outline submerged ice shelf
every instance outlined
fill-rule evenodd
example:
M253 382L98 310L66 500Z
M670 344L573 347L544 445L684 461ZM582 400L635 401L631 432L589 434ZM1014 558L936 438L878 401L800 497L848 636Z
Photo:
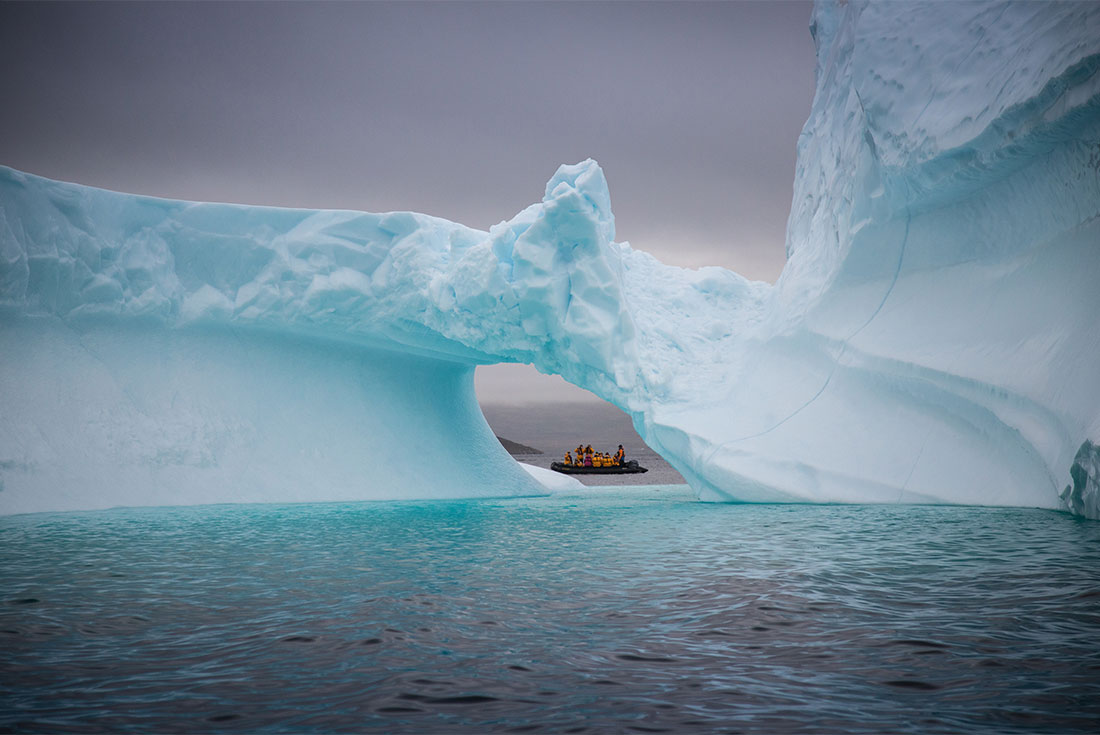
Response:
M818 51L817 92L800 145L785 269L774 287L719 268L680 270L617 242L607 183L594 160L558 169L540 202L485 232L421 214L297 210L170 201L104 191L0 170L0 512L154 504L527 494L545 491L497 445L475 402L471 375L476 364L527 362L598 394L630 413L639 432L707 501L944 502L1061 507L1100 517L1096 491L1075 491L1070 470L1086 441L1100 438L1100 16L1092 4L872 4L817 4L811 28ZM424 461L397 462L414 448L428 451Z

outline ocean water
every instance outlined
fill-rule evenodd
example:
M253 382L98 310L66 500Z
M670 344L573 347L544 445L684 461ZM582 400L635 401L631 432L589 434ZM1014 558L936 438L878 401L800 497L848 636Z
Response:
M685 487L601 488L537 499L129 509L0 517L0 731L29 732L855 732L1095 732L1100 718L1100 523L1039 510L934 506L712 505L696 503Z

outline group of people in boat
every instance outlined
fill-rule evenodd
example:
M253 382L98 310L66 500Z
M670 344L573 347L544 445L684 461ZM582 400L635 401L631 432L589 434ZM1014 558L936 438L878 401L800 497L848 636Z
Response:
M620 443L616 452L613 456L603 452L594 451L591 445L578 445L575 451L576 456L575 460L572 452L566 451L564 458L564 465L568 466L601 467L621 467L626 463L624 447Z

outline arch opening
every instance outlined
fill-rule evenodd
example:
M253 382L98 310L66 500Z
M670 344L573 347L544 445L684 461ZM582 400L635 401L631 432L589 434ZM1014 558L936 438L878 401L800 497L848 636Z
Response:
M650 471L639 475L587 475L577 476L587 485L652 485L685 484L684 478L649 446L635 430L630 416L614 405L583 389L568 383L559 376L541 374L532 365L518 364L479 365L475 373L475 389L482 412L494 433L517 460L535 466L547 467L579 443L590 444L596 449L613 453L619 444L623 445L628 457L636 459Z

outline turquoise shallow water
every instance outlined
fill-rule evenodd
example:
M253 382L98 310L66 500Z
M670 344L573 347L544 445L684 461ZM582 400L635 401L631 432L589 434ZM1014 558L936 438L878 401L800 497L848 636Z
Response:
M1100 524L1039 510L912 506L704 505L681 487L596 488L571 496L516 500L133 509L0 518L0 731L603 732L1093 732L1100 717Z

